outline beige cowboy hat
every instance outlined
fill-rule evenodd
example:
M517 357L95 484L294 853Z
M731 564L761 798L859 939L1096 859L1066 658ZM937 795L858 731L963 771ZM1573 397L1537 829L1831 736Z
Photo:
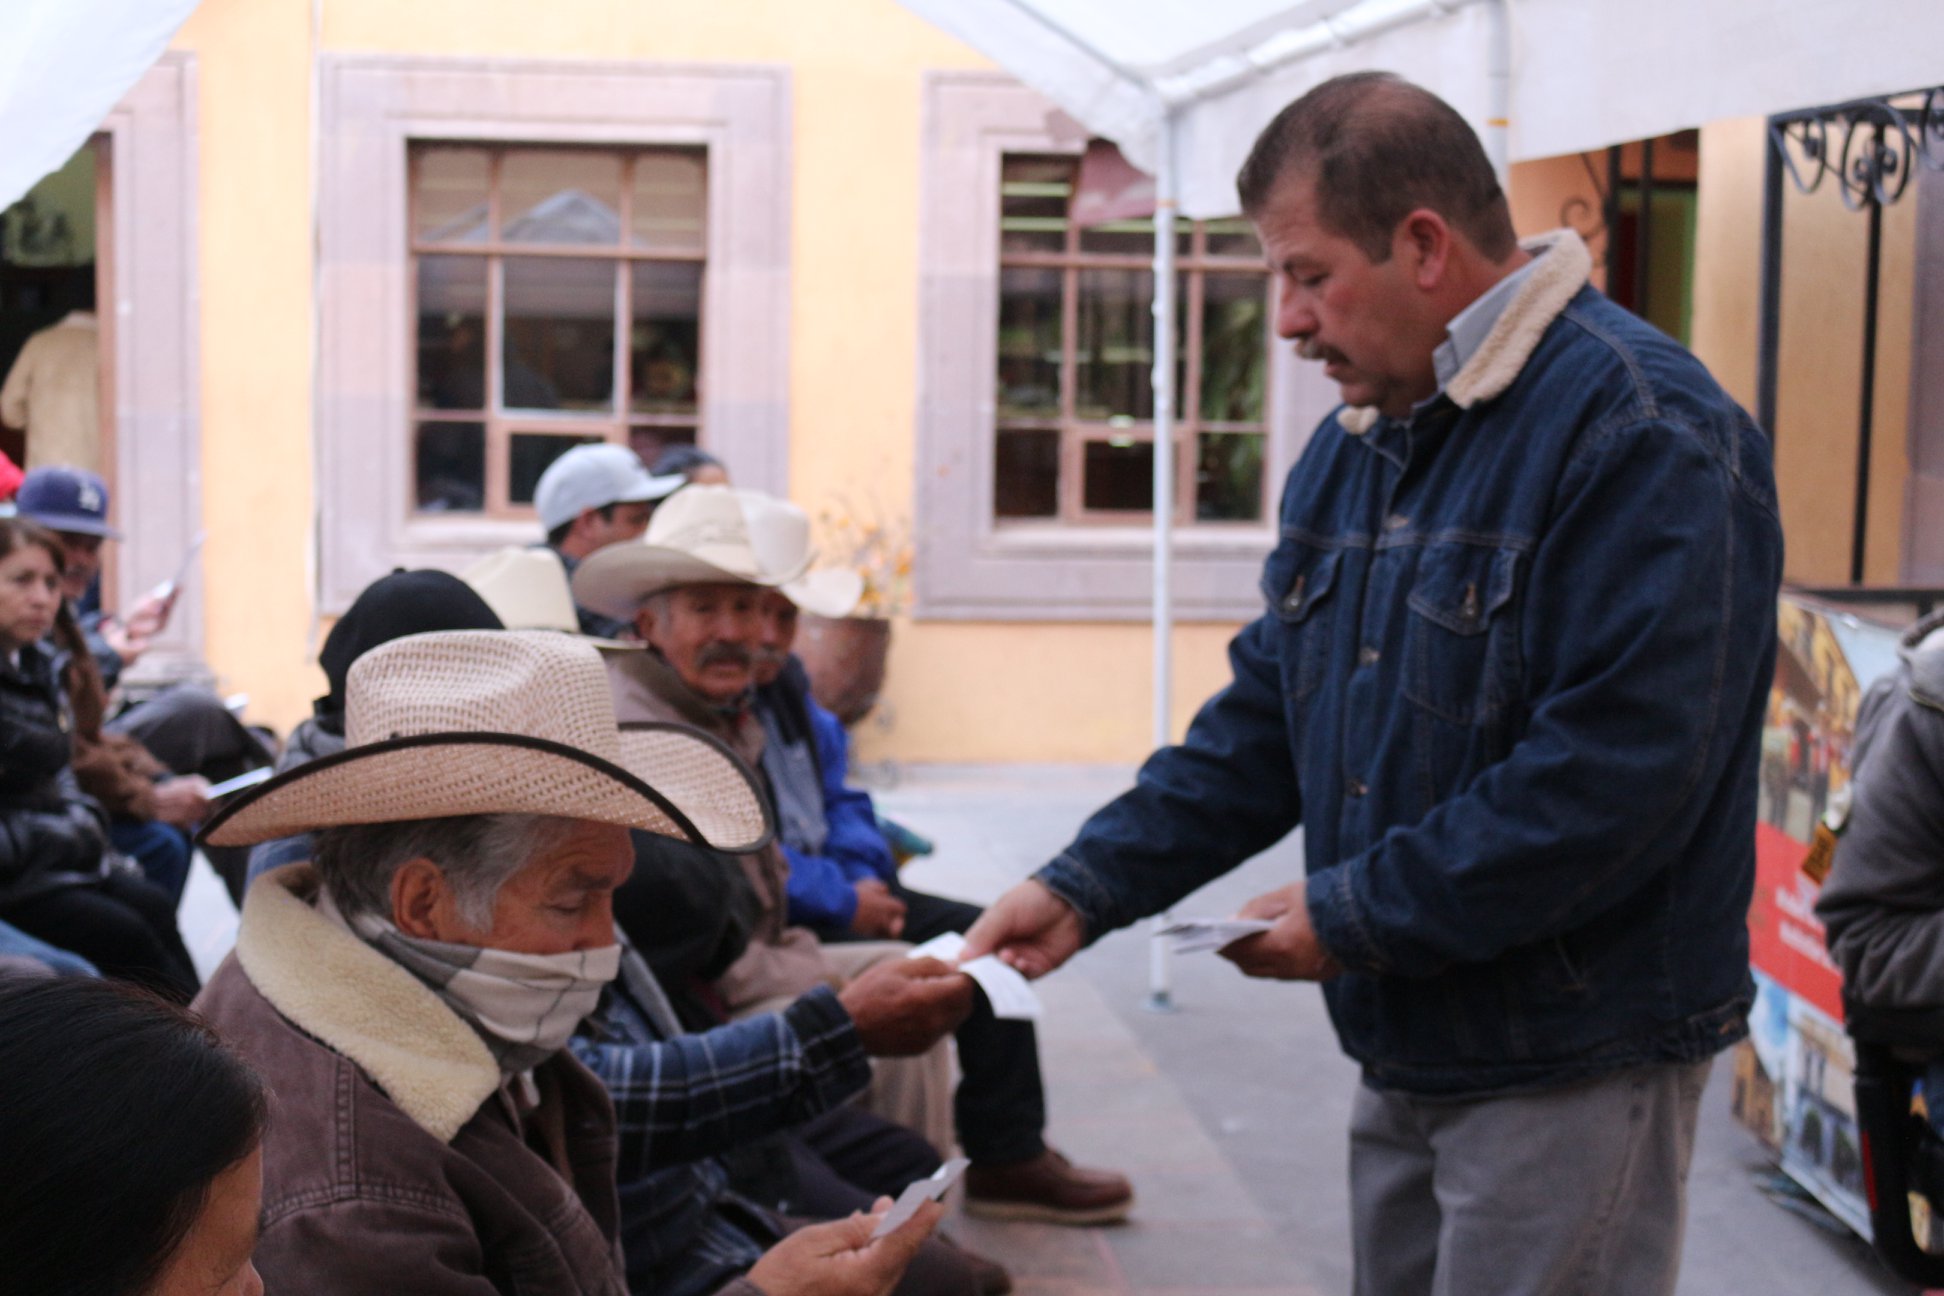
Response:
M406 636L373 649L356 660L348 674L344 751L291 769L227 804L205 828L200 839L214 845L243 845L336 826L506 813L558 816L636 828L728 852L756 851L771 840L774 825L749 768L720 743L688 727L659 724L617 726L606 670L595 647L585 640L545 631L454 631Z
M813 557L808 518L799 507L759 492L719 486L688 486L659 506L641 540L608 546L585 559L574 574L571 589L574 600L607 616L631 620L644 600L667 589L696 584L733 583L780 589L808 610L844 606L843 616L862 595L862 577L831 569L835 578L809 571ZM811 609L797 595L819 603Z
M579 627L565 567L551 549L510 546L488 555L461 572L459 578L480 595L508 630L526 629L578 633Z

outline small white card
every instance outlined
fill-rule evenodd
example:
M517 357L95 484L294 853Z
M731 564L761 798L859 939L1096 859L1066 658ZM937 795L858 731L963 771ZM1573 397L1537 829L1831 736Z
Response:
M1173 952L1185 954L1217 950L1243 938L1271 930L1275 924L1270 920L1232 918L1228 919L1189 919L1177 920L1160 929L1157 934L1170 940Z
M966 1158L955 1158L942 1165L930 1177L909 1183L871 1234L873 1241L894 1231L910 1219L924 1202L940 1200L970 1164Z
M276 773L272 766L263 766L211 786L206 795L211 800L256 786L269 780Z
M1018 971L992 955L986 955L958 966L959 970L971 976L984 991L996 1017L1013 1020L1038 1020L1043 1014L1043 1005L1027 981ZM911 949L909 957L929 957L955 964L965 944L963 935L947 932Z

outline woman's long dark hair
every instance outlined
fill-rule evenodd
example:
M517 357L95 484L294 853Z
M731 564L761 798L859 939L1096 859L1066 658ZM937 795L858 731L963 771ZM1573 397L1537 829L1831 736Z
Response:
M198 1017L127 985L82 978L10 979L0 975L0 1227L0 1288L42 1296L139 1296L150 1289L202 1210L212 1180L248 1156L260 1141L265 1120L265 1100L259 1080Z

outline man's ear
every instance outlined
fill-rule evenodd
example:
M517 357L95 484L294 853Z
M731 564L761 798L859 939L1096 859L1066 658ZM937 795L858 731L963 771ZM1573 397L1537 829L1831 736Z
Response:
M430 859L419 857L402 864L393 875L390 892L393 924L403 933L419 939L436 940L449 939L443 921L450 906L449 888L442 872Z
M1400 224L1395 241L1394 253L1409 256L1413 279L1421 290L1435 289L1443 280L1449 266L1454 235L1448 223L1436 212L1426 208L1419 208L1408 214Z
M654 643L653 632L656 624L655 611L655 601L652 597L637 609L633 623L636 635L645 643Z

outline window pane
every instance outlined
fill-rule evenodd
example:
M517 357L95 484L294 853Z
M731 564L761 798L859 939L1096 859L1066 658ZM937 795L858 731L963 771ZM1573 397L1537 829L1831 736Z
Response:
M996 436L994 494L995 517L1052 517L1058 513L1059 459L1059 433L1054 431L1028 431L1000 430Z
M1200 436L1196 476L1196 517L1203 521L1257 521L1262 516L1264 435L1256 433L1205 433Z
M1094 269L1081 271L1076 348L1076 416L1086 420L1128 419L1143 421L1153 418L1152 366L1153 354L1152 275L1146 270ZM1177 391L1181 383L1186 292L1184 284L1177 288L1176 369Z
M480 512L485 506L485 426L476 422L422 422L418 427L415 442L416 508L421 512Z
M478 243L486 240L488 233L489 152L482 148L443 147L418 149L415 153L416 238L427 241L459 243Z
M504 262L504 333L502 407L525 409L613 410L616 276L616 263L604 260L556 258L507 258Z
M661 150L640 155L635 162L632 198L631 235L634 245L663 250L700 252L704 246L706 215L706 151L702 149Z
M1105 511L1150 512L1153 498L1153 446L1151 442L1127 442L1089 441L1083 447L1083 507L1088 510Z
M1053 269L1009 268L1001 270L999 315L997 405L1001 417L1057 415L1060 399L1061 317L1062 273Z
M579 445L597 443L605 439L598 435L568 435L515 432L509 436L509 502L517 505L532 504L538 479L553 461L568 450Z
M1001 187L1001 247L1003 252L1059 252L1064 250L1066 222L1077 163L1077 158L1008 155L1003 161Z
M1226 422L1261 422L1267 369L1267 279L1259 275L1208 275L1204 279L1202 358L1200 406L1202 420Z
M1213 256L1234 256L1258 259L1263 255L1251 221L1240 218L1231 218L1205 222L1205 244L1207 254Z
M485 406L487 259L477 256L425 256L418 259L417 276L417 401L422 408L484 410Z
M651 466L663 451L677 444L695 444L697 440L696 429L692 427L634 426L629 429L629 443L644 464Z
M1084 253L1130 255L1151 259L1155 249L1155 235L1151 220L1128 220L1111 222L1082 229L1079 235L1080 250ZM1188 222L1177 221L1177 255L1184 257L1190 255L1192 228Z
M568 150L511 150L504 155L501 168L501 228L503 241L525 243L618 245L620 238L618 209L621 161L613 154Z
M698 262L636 262L632 267L632 319L630 332L631 408L637 412L694 414L697 406L697 375L699 363L699 323L703 268Z

